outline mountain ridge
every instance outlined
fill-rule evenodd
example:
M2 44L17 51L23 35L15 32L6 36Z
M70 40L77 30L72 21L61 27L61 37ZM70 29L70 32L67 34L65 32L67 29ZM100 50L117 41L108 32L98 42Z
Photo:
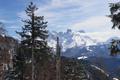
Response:
M110 44L111 37L108 43L108 40L107 40L104 42L99 42L99 40L95 39L94 39L88 35L85 35L86 32L84 30L80 30L76 32L75 32L70 29L69 29L65 32L57 32L55 31L49 32L48 43L48 44L51 48L52 46L55 52L56 44L56 37L59 37L60 39L60 44L62 48L62 56L71 57L75 57L86 56L90 57L93 56L108 57L110 53L110 52L109 48Z

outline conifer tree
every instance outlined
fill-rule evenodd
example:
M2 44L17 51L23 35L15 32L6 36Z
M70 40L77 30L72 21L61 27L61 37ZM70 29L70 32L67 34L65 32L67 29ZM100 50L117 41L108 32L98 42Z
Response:
M24 54L25 61L28 60L32 62L32 80L36 80L35 77L36 79L36 74L39 74L36 72L41 72L36 70L39 70L42 65L42 63L45 63L50 56L48 53L50 53L50 49L47 44L47 40L46 40L48 36L48 31L46 30L47 24L48 23L44 21L44 16L38 16L34 13L39 9L35 6L37 5L35 5L31 2L28 6L26 10L25 10L27 15L29 18L25 20L23 20L24 24L24 27L22 27L22 31L21 32L17 32L21 37L22 38L21 45L22 50ZM39 65L37 65L37 63L41 64L41 66ZM34 65L36 64L37 66Z
M61 79L64 80L88 80L88 77L86 73L85 67L82 62L80 59L80 61L76 59L72 58L74 59L69 58L64 60L63 58L62 63L62 68L61 73L62 71Z
M115 29L116 28L120 30L120 2L116 3L110 3L110 13L112 13L108 16L110 17L113 24L112 29ZM119 48L120 44L120 40L113 40L111 43L111 48L110 46L111 52L111 54L112 56L117 54L120 53L120 46ZM117 44L116 45L116 43L117 43Z

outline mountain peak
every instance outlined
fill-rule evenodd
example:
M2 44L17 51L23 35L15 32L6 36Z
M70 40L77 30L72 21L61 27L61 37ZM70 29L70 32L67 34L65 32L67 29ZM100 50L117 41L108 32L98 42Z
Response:
M84 33L86 32L84 30L80 30L77 32Z
M49 34L48 42L52 48L54 44L54 48L56 44L56 37L58 36L60 38L60 42L62 46L62 50L64 51L69 48L76 47L76 46L79 47L83 46L96 45L97 44L97 40L92 39L90 36L84 35L82 35L80 34L86 32L82 30L76 32L72 32L72 30L71 29L67 29L67 31L65 32L54 32L56 31L50 33L52 34Z
M73 31L71 29L67 29L67 33L71 33Z

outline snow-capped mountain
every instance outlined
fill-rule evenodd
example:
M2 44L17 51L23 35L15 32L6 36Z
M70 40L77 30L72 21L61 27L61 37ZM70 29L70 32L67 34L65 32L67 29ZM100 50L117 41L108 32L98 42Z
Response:
M82 47L87 46L94 45L98 44L97 40L91 38L91 37L83 35L85 32L86 31L81 30L77 32L74 32L70 29L69 29L65 32L60 32L58 33L54 31L53 32L49 32L49 36L48 41L50 43L48 43L50 46L55 48L56 42L56 37L58 36L60 38L60 42L62 46L62 50L63 52L67 50L65 49L76 47Z
M78 60L82 60L81 59L89 62L91 66L91 68L86 68L88 69L92 72L96 72L97 74L94 76L104 75L105 77L105 75L110 78L110 80L112 80L112 78L116 79L117 80L118 76L119 77L120 65L119 67L120 60L120 56L118 56L114 58L111 55L110 57L110 53L109 46L110 48L110 43L113 39L118 40L120 39L119 37L114 37L110 38L104 42L99 42L99 40L98 39L94 39L91 37L87 35L86 35L85 31L81 30L76 32L73 32L73 31L69 29L65 32L60 32L58 33L54 31L53 32L49 32L49 36L48 41L49 46L50 46L55 48L56 46L56 37L59 37L62 48L62 56L73 58L77 58Z
M80 30L76 32L74 32L70 29L69 29L65 32L58 32L52 31L54 32L49 32L48 45L54 48L55 50L56 46L56 37L59 37L61 46L62 46L62 56L71 57L76 57L87 56L91 57L92 56L107 57L109 56L110 52L109 48L110 46L109 42L99 42L99 40L95 39L94 39L91 37L87 35L85 35L85 31L81 30Z

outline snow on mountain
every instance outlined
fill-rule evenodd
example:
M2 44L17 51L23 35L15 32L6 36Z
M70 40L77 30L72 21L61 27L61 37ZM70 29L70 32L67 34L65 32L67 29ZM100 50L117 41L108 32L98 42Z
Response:
M89 57L85 56L82 56L77 58L78 60L83 59L87 59Z
M120 74L119 73L120 73L120 58L116 58L115 56L113 57L112 55L111 57L107 57L107 58L106 57L90 57L86 59L89 61L90 64L92 64L93 66L90 66L95 68L101 71L101 72L106 72L107 74L109 74L109 77L112 78L112 79L110 79L110 80L113 80L113 78L116 78L116 80L118 79L119 80ZM103 70L103 71L102 70ZM109 80L109 79L108 80Z
M106 75L108 78L109 76L109 74L107 73L102 69L97 66L93 65L90 66L98 70L102 73Z
M49 32L49 36L48 41L49 46L50 46L55 48L56 44L56 37L58 36L60 39L60 44L61 42L63 52L67 50L65 49L76 47L82 47L87 46L94 45L98 44L97 40L93 39L92 38L88 36L83 35L81 35L85 33L85 31L81 30L77 32L74 32L70 29L69 29L65 32L60 32L58 33L54 31L53 32Z
M117 78L113 78L113 80L120 80Z
M108 39L105 43L109 44L110 43L114 40L120 40L120 37L112 37Z
M56 44L56 38L59 37L61 46L62 46L62 56L71 57L76 57L76 58L84 56L90 57L94 56L101 57L110 57L110 53L109 46L110 48L110 43L113 38L108 39L106 42L100 42L100 40L98 39L93 39L94 35L93 37L90 37L90 35L86 35L85 31L81 30L80 30L76 32L75 32L70 29L69 29L65 32L60 32L52 31L54 32L49 32L48 45L52 47L53 47L53 48L55 52Z

